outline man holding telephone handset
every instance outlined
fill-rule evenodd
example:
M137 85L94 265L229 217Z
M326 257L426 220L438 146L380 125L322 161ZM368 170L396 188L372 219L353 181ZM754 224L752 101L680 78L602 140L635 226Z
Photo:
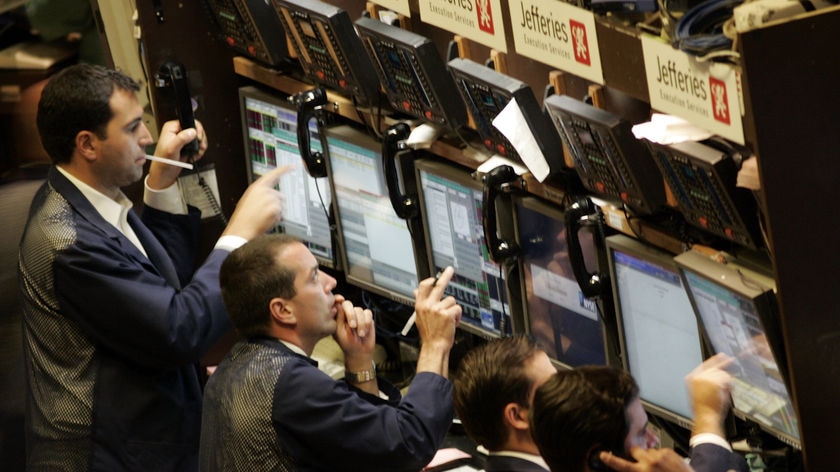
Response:
M275 187L285 168L267 174L247 188L213 250L196 270L200 210L185 205L176 184L181 167L154 161L146 178L143 215L139 217L121 188L143 179L147 147L155 143L142 120L143 109L136 95L140 84L123 73L98 66L79 63L56 73L45 87L38 108L37 123L42 142L54 165L34 198L19 252L19 276L23 308L23 336L27 379L26 438L27 470L97 471L132 470L197 471L202 395L196 363L231 328L218 287L219 266L231 250L273 227L283 217L284 198ZM207 148L207 139L200 122L187 129L174 120L163 124L154 155L181 164L181 148L197 140L199 159Z
M207 382L202 423L200 469L205 472L247 470L347 471L365 470L418 471L432 459L449 428L453 416L452 385L447 379L449 355L462 308L444 291L455 272L450 266L436 278L423 279L415 293L416 323L422 342L414 377L406 395L376 375L373 360L375 329L371 311L357 307L343 297L332 293L337 281L319 269L318 262L305 245L288 235L262 235L232 252L222 265L220 276L223 298L234 325L245 340L234 346ZM317 341L332 335L344 353L346 377L338 382L319 370L310 356Z

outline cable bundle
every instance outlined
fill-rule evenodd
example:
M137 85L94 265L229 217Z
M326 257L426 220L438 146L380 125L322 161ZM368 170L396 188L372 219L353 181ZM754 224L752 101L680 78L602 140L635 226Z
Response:
M673 45L689 54L700 56L704 56L713 51L731 48L732 39L724 34L724 24L731 19L734 8L741 4L744 0L706 0L706 1L688 10L679 20L675 29Z

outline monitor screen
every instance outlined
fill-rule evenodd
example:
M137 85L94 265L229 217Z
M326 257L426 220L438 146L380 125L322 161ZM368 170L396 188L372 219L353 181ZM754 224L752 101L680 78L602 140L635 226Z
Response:
M331 204L331 194L328 179L314 179L307 173L300 156L296 132L296 111L283 97L265 92L251 86L239 88L239 92L248 176L251 181L279 166L293 164L295 168L281 177L278 187L285 194L286 200L284 219L277 227L277 231L289 234L300 239L311 251L322 266L335 268L335 256L332 243L333 237L328 217ZM313 148L320 150L317 127L312 119L310 130Z
M566 368L571 368L583 365L605 365L607 360L604 329L600 319L596 302L584 297L573 273L566 242L566 230L563 211L555 205L551 205L531 197L521 197L514 201L514 218L518 243L522 251L520 258L523 303L527 329L555 362ZM595 268L597 259L593 234L584 227L578 235L587 268Z
M338 230L343 249L345 277L348 282L407 305L414 305L414 291L417 287L418 277L413 240L405 220L399 218L393 209L384 178L381 145L376 139L350 126L343 125L327 129L326 134L331 175L336 203Z
M784 354L775 340L780 339L775 294L772 288L772 280L763 280L754 274L728 264L723 264L695 251L689 251L676 257L696 315L701 323L703 332L714 351L726 353L736 360L728 370L733 374L732 396L735 415L748 419L788 444L799 447L799 434L798 421L787 390L784 373L777 362Z
M684 377L704 361L703 350L696 317L680 277L679 269L671 254L647 245L624 235L614 235L606 239L615 306L618 319L620 343L624 365L639 385L641 398L650 411L685 428L691 428L692 409Z
M454 296L463 309L460 327L475 334L486 337L498 337L512 332L507 290L504 276L499 265L490 259L485 240L482 223L483 190L480 182L473 179L467 170L431 160L420 160L415 163L420 189L421 209L431 266L436 273L451 265L456 271L447 289L447 294Z

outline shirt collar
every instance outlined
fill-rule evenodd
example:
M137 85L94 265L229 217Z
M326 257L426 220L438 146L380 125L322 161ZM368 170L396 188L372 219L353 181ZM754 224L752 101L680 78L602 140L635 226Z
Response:
M73 184L77 187L104 219L118 229L124 227L127 221L127 214L133 205L121 190L116 201L98 191L71 174L60 166L56 166L59 171Z
M309 358L301 348L296 345L284 340L280 339L277 340L295 353L307 358Z
M489 455L494 456L504 456L513 457L529 461L534 463L542 467L548 472L549 468L546 462L541 456L523 452L517 451L501 450L503 451L493 451L489 452Z

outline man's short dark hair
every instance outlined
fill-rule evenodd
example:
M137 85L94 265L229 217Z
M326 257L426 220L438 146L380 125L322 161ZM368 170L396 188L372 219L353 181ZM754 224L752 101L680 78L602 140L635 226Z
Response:
M508 437L503 418L505 404L515 403L528 407L530 403L530 394L534 382L527 373L524 365L536 355L540 350L534 341L527 337L518 335L493 340L470 350L461 361L453 378L454 392L454 408L468 435L475 441L492 451L501 449Z
M593 448L610 450L623 455L625 439L629 431L627 408L640 392L633 378L623 370L607 367L586 366L570 370L559 371L539 387L535 393L531 417L531 432L541 454L553 472L582 472Z
M251 337L265 334L271 318L269 306L270 300L276 297L288 299L294 297L296 293L294 283L296 274L294 269L285 264L278 256L287 246L299 242L296 238L283 234L271 234L258 236L232 252L222 264L219 275L222 296L230 318L236 328L242 336Z
M140 83L119 71L96 65L81 63L63 69L50 79L42 92L38 107L37 123L42 145L55 164L69 162L75 145L75 139L80 131L91 131L102 139L107 138L106 132L107 124L114 116L110 106L110 100L115 88L136 92L140 89Z

